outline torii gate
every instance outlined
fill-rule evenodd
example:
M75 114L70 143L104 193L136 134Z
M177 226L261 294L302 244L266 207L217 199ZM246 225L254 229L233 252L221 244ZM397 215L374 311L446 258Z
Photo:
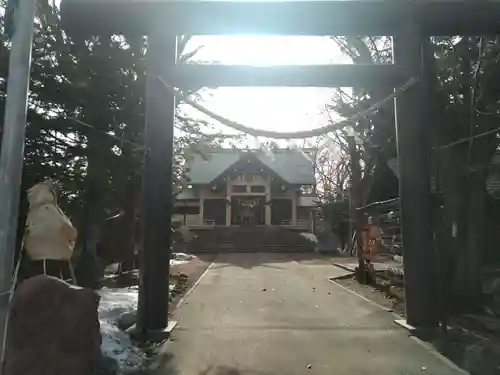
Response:
M170 235L168 230L172 208L171 196L172 174L172 147L175 98L163 88L158 76L174 86L277 86L334 87L383 85L394 88L413 76L419 76L421 81L396 99L396 119L406 294L407 323L416 327L434 327L436 323L434 267L430 218L430 118L425 103L427 86L423 74L422 37L433 35L473 35L500 33L500 1L428 0L417 1L371 0L295 1L256 1L124 0L62 0L61 9L62 19L67 31L81 36L118 34L135 35L149 35L145 147L148 151L145 159L143 189L143 244L138 328L145 333L161 332L167 325L168 264ZM396 65L354 65L253 67L209 65L176 65L176 36L181 34L200 35L233 34L237 33L293 35L385 35L394 37L394 58Z

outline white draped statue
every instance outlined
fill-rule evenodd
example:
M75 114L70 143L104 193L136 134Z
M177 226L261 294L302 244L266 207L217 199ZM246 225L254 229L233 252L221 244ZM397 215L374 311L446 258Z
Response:
M26 223L24 238L24 247L32 261L49 260L69 261L72 255L77 235L77 231L74 227L69 219L57 205L57 198L51 181L46 181L35 185L27 191L30 206Z

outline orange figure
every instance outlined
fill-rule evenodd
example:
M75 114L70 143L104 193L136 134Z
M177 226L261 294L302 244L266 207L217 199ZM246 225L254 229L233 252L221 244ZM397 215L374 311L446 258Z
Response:
M373 266L372 262L375 258L378 252L382 233L380 227L374 223L373 217L369 217L367 222L364 226L362 230L362 248L363 252L362 256L365 261L368 265L369 270L373 272Z

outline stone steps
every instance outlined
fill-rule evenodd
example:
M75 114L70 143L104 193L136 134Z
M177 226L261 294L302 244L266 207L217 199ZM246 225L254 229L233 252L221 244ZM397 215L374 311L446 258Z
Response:
M200 232L190 245L190 251L195 252L213 252L230 251L253 252L305 252L313 251L314 245L298 233L279 228L215 228L209 231Z

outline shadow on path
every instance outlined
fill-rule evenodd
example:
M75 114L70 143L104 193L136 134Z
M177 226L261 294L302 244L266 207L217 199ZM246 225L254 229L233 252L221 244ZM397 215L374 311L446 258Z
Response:
M322 254L311 252L298 252L294 253L276 252L249 253L233 252L221 252L217 254L216 261L216 265L211 267L215 269L232 266L240 267L246 269L251 269L255 267L265 267L277 269L281 269L283 268L272 264L278 264L282 265L291 262L305 262L309 265L324 265L326 260L333 264L340 259L346 259L346 257L341 255L336 255ZM207 254L200 254L194 253L194 255L201 257L207 257Z

